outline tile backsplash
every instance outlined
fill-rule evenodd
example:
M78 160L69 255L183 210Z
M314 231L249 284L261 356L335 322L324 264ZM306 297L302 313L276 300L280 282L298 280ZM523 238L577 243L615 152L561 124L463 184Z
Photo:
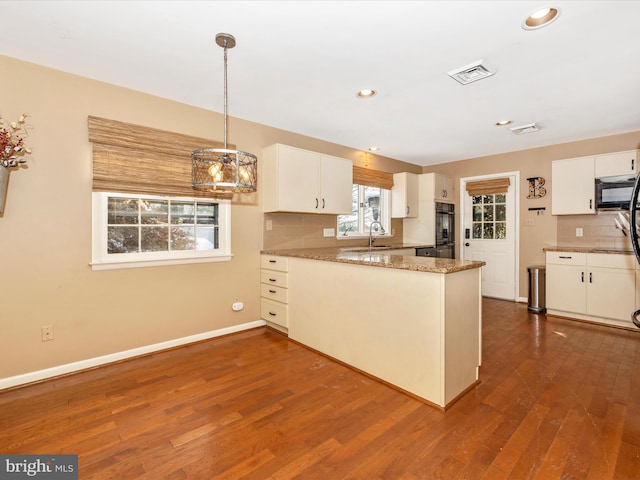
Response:
M559 247L564 246L586 246L598 248L621 249L632 249L629 237L624 235L620 229L616 228L614 220L617 216L619 212L611 211L603 211L593 215L570 215L558 216L557 225L557 242ZM582 228L583 232L583 237L576 236L576 229Z
M367 239L338 239L334 236L324 237L324 229L329 228L337 229L337 215L281 213L265 213L263 220L263 249L272 249L310 248L327 247L340 247L363 246L367 244ZM401 244L403 236L403 224L402 219L392 219L391 227L394 234L392 238L379 239L375 242L382 245ZM266 228L269 223L272 230Z

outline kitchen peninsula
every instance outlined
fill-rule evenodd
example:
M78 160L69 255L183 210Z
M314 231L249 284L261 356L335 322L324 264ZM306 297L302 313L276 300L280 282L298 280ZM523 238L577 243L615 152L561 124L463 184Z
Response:
M277 323L291 339L382 380L432 405L445 409L476 384L481 360L481 267L485 263L405 255L406 250L366 248L332 249L267 250L262 252L262 317L269 322Z

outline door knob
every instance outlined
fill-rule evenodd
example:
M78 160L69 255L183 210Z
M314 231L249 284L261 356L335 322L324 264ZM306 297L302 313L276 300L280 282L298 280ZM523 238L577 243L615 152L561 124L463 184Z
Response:
M465 244L466 247L470 246L470 244L471 243L467 242Z

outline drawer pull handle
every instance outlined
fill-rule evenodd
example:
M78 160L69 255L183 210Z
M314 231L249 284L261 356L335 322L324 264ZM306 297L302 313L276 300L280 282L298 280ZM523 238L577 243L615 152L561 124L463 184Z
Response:
M275 282L278 280L271 278L269 278L269 281L271 282Z
M274 290L269 290L269 293L275 294L278 293Z
M272 312L269 312L269 315L272 316L277 316L277 314Z
M583 284L584 282L584 272L581 272L581 280Z
M589 283L593 283L592 280L592 274L590 271L589 276Z
M572 259L572 257L570 256L559 256L560 259Z
M269 260L269 263L275 263L278 261L274 260Z

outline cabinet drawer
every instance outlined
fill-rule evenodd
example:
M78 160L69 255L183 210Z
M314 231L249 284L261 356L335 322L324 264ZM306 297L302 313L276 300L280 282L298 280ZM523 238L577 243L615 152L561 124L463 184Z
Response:
M288 303L288 291L286 288L269 285L263 283L261 286L261 297L270 299L275 301L284 303Z
M269 270L261 270L261 283L286 288L288 285L288 281L287 274Z
M634 255L618 254L592 253L587 255L587 262L588 266L593 267L611 268L635 270L636 266L636 260Z
M587 254L578 252L546 252L546 262L550 264L571 265L586 266L587 262Z
M268 255L261 255L261 268L285 272L289 271L288 270L288 258L284 257Z
M281 326L288 328L288 309L287 305L266 299L261 299L261 318L267 321L272 322Z

